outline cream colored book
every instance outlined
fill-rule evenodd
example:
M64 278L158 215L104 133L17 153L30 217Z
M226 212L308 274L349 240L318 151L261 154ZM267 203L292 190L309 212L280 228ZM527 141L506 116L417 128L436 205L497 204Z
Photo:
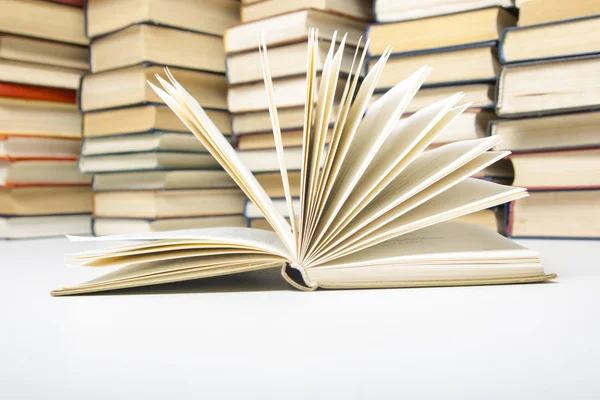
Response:
M167 80L157 75L161 88L149 83L163 101L172 109L238 185L271 227L272 231L248 228L227 227L121 235L98 238L72 238L81 241L133 241L125 247L92 250L66 256L67 264L98 268L119 267L91 281L54 291L53 295L79 294L201 278L269 268L280 268L284 279L296 288L309 291L319 288L363 288L474 285L537 282L553 279L555 275L545 273L537 253L524 248L484 227L449 220L528 196L525 189L501 185L469 177L506 156L508 152L489 151L502 140L496 136L453 143L428 151L424 151L470 104L462 104L460 93L430 105L405 119L399 119L432 70L423 66L371 105L370 100L391 51L387 49L359 86L359 71L364 69L365 51L356 55L351 75L339 81L345 36L337 47L335 38L325 60L321 78L317 85L315 57L318 47L317 32L311 29L308 46L305 115L299 202L294 203L285 162L287 150L283 148L265 39L260 47L267 101L271 115L287 215L296 216L287 220L227 140L211 121L197 101L166 70ZM331 140L326 147L325 141L337 86L342 84L342 94Z

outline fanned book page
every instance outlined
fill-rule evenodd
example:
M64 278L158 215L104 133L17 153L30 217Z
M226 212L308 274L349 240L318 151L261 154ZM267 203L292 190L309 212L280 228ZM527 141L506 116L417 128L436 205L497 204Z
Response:
M458 93L428 106L406 118L400 119L433 69L426 65L373 102L372 96L391 52L389 47L366 76L361 78L369 43L357 47L349 74L340 72L346 37L332 41L317 80L319 45L318 32L312 29L308 39L306 90L299 202L292 199L283 143L274 93L265 38L259 40L259 52L286 210L282 213L204 110L168 70L150 86L181 120L237 184L272 227L273 231L245 228L216 228L101 237L71 238L80 241L116 242L131 241L130 245L67 255L66 262L71 265L101 269L111 267L111 272L86 283L53 291L53 295L80 294L203 278L269 268L280 268L284 279L297 289L402 287L476 285L540 282L557 277L545 273L537 254L482 226L450 220L527 196L525 189L497 184L471 177L510 153L491 150L502 140L497 136L454 143L432 149L430 145L470 106L461 102L462 94ZM329 124L335 108L337 116L332 131Z

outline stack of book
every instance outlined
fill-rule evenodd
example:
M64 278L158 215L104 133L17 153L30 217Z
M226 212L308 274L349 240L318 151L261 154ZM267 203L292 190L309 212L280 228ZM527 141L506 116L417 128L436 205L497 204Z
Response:
M306 84L307 37L310 28L318 28L321 40L317 63L319 73L322 69L324 60L333 40L339 43L346 33L346 48L341 68L342 75L349 73L357 46L364 47L364 37L368 23L373 19L372 0L266 0L260 1L242 0L240 24L225 31L225 50L227 54L228 108L232 115L232 129L235 136L238 153L243 162L250 168L269 195L284 214L287 212L276 153L258 49L258 40L264 31L269 48L268 53L270 70L274 81L274 94L285 147L285 159L293 197L299 198L302 135ZM248 201L244 212L250 227L271 229L252 203ZM343 85L337 85L338 96L342 95ZM335 106L330 119L331 123L336 119Z
M508 235L520 237L600 238L600 145L600 18L600 2L588 0L530 0L517 2L520 9L518 27L505 30L500 46L500 56L503 66L499 82L497 112L501 118L491 124L491 134L502 135L504 140L501 148L514 151L511 157L515 175L514 185L530 188L530 197L510 203L508 215Z
M487 135L489 122L496 118L494 111L496 83L500 68L497 51L498 41L504 29L516 25L516 14L511 0L469 0L446 2L435 0L425 0L417 2L407 2L388 0L376 0L374 10L377 23L369 26L368 37L370 41L368 67L372 68L389 44L393 47L393 52L379 81L376 91L380 96L396 84L407 77L422 65L429 65L435 68L407 110L406 119L413 112L442 100L453 94L460 92L465 93L460 103L470 103L469 108L433 140L432 147L460 140L477 139ZM469 217L469 222L479 223L504 232L503 209L481 211ZM481 172L477 177L508 183L513 178L509 162L505 161Z
M200 143L158 97L146 81L156 82L155 74L162 74L166 65L171 72L204 107L221 132L230 135L231 129L226 100L225 55L223 49L223 33L226 27L239 22L239 2L231 0L88 0L86 10L86 33L90 40L90 59L91 73L82 78L80 106L84 113L82 154L79 167L85 173L93 174L94 206L93 230L96 235L100 235L220 226L242 226L246 223L242 215L245 196Z
M81 118L76 105L76 92L81 77L88 68L88 41L84 34L84 19L81 1L73 0L3 0L0 14L0 238L14 239L90 233L91 198L90 179L78 171L77 164L81 143Z

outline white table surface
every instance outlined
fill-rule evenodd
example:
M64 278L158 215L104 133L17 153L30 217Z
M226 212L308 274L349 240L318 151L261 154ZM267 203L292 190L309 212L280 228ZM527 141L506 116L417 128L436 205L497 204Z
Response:
M61 286L77 283L97 275L97 271L63 267L62 254L91 247L89 243L69 243L65 238L28 241L0 241L0 399L90 399L327 398L451 398L542 398L600 398L600 242L521 240L522 244L541 252L546 271L560 274L558 283L485 287L299 292L281 282L277 270L155 287L109 295L51 298L48 291Z

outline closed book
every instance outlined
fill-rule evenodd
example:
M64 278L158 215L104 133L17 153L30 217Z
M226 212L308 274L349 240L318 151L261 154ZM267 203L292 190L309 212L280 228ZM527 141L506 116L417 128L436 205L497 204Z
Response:
M61 160L76 160L80 154L81 142L79 139L71 138L59 138L16 135L0 135L0 160Z
M81 93L80 106L83 111L87 111L114 108L132 105L141 105L149 103L162 104L160 97L155 94L146 82L156 80L155 75L164 69L160 66L143 64L84 76L81 85ZM186 85L195 98L205 107L211 109L227 109L226 97L227 85L225 76L220 74L176 68L170 68L171 72Z
M501 62L508 63L557 58L571 56L593 54L600 53L600 37L597 33L600 29L600 15L573 20L552 22L545 24L523 27L509 28L505 30L500 41L499 54Z
M228 90L227 102L230 113L242 113L268 110L268 99L264 94L264 82L256 82L247 84L230 86ZM304 105L306 94L305 88L306 84L306 76L297 76L295 77L278 79L273 82L273 88L275 96L275 105L280 109L299 107ZM339 99L344 89L344 81L340 79L336 87L335 99Z
M149 133L158 131L175 132L189 132L187 128L170 110L166 105L156 104L147 104L147 105L127 107L102 111L86 112L83 117L83 136L88 137L101 137L125 134L142 133ZM227 135L231 133L231 120L228 112L221 110L206 110L206 112L220 130Z
M71 89L75 90L79 88L79 83L82 76L86 70L78 68L71 68L20 61L0 59L0 75L3 81L18 84L44 86L55 88Z
M93 234L96 236L117 235L122 234L143 233L169 231L174 230L222 227L243 227L247 226L247 220L241 215L225 215L223 216L191 217L181 218L165 218L153 219L131 218L94 218L92 222L93 226Z
M171 169L196 169L200 168L215 169L220 167L215 159L208 153L173 152L169 151L147 151L149 152L88 155L82 156L79 160L79 167L82 172L87 173L97 173L127 171L147 171Z
M278 172L265 172L255 174L256 179L264 189L267 195L272 198L284 198L285 194L280 173ZM294 197L300 197L300 185L301 175L299 171L289 171L288 176L290 191L290 195Z
M387 46L393 46L393 53L406 53L445 48L450 49L454 47L484 42L497 41L504 29L516 25L516 19L510 12L498 7L492 7L467 12L431 17L414 20L370 25L368 32L370 44L369 52L371 56L378 56L383 54Z
M415 112L422 108L441 100L455 93L460 92L464 94L462 101L466 103L470 103L470 108L475 109L493 109L495 101L495 83L470 83L465 84L461 84L437 86L425 88L419 91L407 108L406 111L410 113ZM378 99L385 93L385 89L373 96L374 101Z
M42 215L67 214L77 214L90 213L92 210L92 194L90 186L28 186L26 187L0 187L0 215L6 216L21 215L27 216Z
M94 193L94 215L98 217L139 218L153 219L158 218L185 217L213 216L222 215L241 215L246 198L242 191L237 188L227 189L172 190L160 191L130 191L98 192Z
M145 63L151 63L191 69L225 73L225 57L222 38L212 35L147 24L138 24L126 28L120 31L92 40L90 47L91 71L98 72Z
M99 137L92 137L84 138L81 149L81 154L85 156L93 155L156 152L204 153L208 153L206 149L191 132L169 132L156 131L148 133L143 133L127 134Z
M346 44L358 46L367 26L367 22L334 13L320 10L308 9L279 15L257 21L250 22L234 26L226 30L224 35L225 49L226 53L233 53L251 50L255 52L258 36L264 31L270 33L265 36L268 45L275 46L304 41L308 36L311 28L319 29L320 39L332 41L336 31L347 33ZM338 34L335 40L340 41L343 35Z
M563 0L517 0L517 5L519 8L519 15L518 26L525 26L534 25L561 20L571 19L600 14L600 3L595 0L572 0L567 2Z
M92 38L122 29L131 25L145 22L161 26L173 27L215 35L222 36L225 28L239 21L239 2L234 0L221 0L217 1L211 0L88 0L86 8L86 30L87 36Z
M24 239L50 237L69 235L89 235L91 232L91 214L82 214L80 215L58 215L36 216L22 216L0 217L0 239Z
M53 88L40 86L26 85L16 84L12 83L0 82L0 97L16 98L20 99L39 100L45 101L76 104L76 90L70 89Z
M291 1L269 0L250 3L242 3L240 16L242 22L247 22L259 20L277 15L305 9L317 9L368 21L373 20L373 13L372 0L301 0Z
M492 111L481 111L472 110L458 116L452 125L448 127L438 135L432 143L432 145L438 146L444 144L464 140L468 140L481 138L487 136L489 122L496 117Z
M302 42L280 46L269 50L269 64L271 68L272 78L280 78L294 76L306 76L307 67L305 61L307 50L307 44L303 40ZM228 81L230 85L253 82L262 82L262 71L260 61L260 54L256 51L228 55L226 60ZM351 47L346 47L342 57L341 72L345 74L350 73L356 49ZM322 71L323 67L323 62L331 46L331 42L323 41L319 45L315 61L317 65L317 71Z
M240 136L237 140L236 148L241 151L248 150L273 149L275 148L275 141L272 133L256 133L254 134L248 134ZM282 131L282 143L285 148L296 147L302 146L304 130L289 130L287 131ZM330 129L325 139L327 143L331 140L332 129Z
M431 65L434 69L427 82L427 86L489 82L496 80L500 65L497 58L497 50L494 42L487 42L449 50L442 49L428 52L398 56L393 56L388 60L387 67L383 72L377 86L378 91L383 91L392 87L397 83L409 76L414 69L424 65ZM369 70L374 67L376 59L371 59L368 63Z
M37 136L67 138L81 138L81 131L82 119L75 104L34 100L28 99L12 98L0 97L0 116L1 134L5 135L26 136Z
M279 166L276 149L263 149L261 150L241 151L237 153L239 157L252 172L268 172L279 171ZM293 147L291 148L285 149L285 167L289 170L300 170L302 166L302 147Z
M569 191L532 191L529 196L511 203L508 208L508 214L507 235L514 237L581 239L600 239L600 190L573 190Z
M223 170L197 170L191 169L188 170L146 171L142 172L121 172L97 174L93 175L93 182L92 186L94 191L108 191L131 190L139 191L144 190L163 190L186 189L200 189L231 188L236 186L233 181Z
M241 113L231 115L231 128L235 136L256 133L268 133L272 131L270 116L268 111L256 111L258 112ZM281 130L297 130L302 128L304 116L304 107L294 107L285 109L278 110L279 121ZM329 123L331 127L338 114L339 108L337 105L333 105Z
M528 118L514 119L498 119L490 123L490 135L497 135L502 137L503 141L496 146L496 150L510 150L514 152L523 152L545 150L552 150L576 148L600 147L600 111L593 111Z
M499 78L496 110L498 115L508 117L547 114L600 108L600 81L596 78L600 72L600 55L594 56L567 58L537 62L510 64L503 67Z
M600 149L585 149L513 154L509 158L513 164L515 176L513 184L535 190L574 189L581 189L600 188Z
M8 33L39 38L56 41L83 45L87 45L88 40L84 32L84 16L83 9L50 1L28 0L3 0L2 5L2 11L0 15L0 31Z
M0 59L35 63L61 67L87 70L89 67L89 55L87 46L69 44L14 35L4 34L0 34Z
M77 185L89 185L91 181L90 177L84 175L79 171L75 160L23 160L13 161L0 159L0 187L35 186Z
M494 6L510 7L514 5L514 0L455 0L451 1L429 0L421 0L417 2L411 2L392 0L374 0L374 7L375 17L377 22L395 22L456 13Z

